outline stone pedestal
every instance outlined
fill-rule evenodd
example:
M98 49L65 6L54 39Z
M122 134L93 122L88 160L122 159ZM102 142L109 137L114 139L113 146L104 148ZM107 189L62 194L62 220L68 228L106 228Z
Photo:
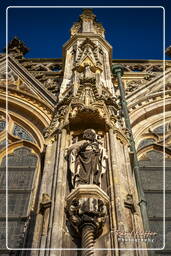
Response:
M93 246L95 241L102 233L106 218L108 210L109 198L107 194L99 187L96 185L91 184L89 185L80 185L76 188L67 196L66 201L66 206L65 210L67 218L68 225L71 235L75 237L80 238L82 248L87 249L83 251L82 255L87 255L86 253L92 251L92 253L88 255L93 255Z

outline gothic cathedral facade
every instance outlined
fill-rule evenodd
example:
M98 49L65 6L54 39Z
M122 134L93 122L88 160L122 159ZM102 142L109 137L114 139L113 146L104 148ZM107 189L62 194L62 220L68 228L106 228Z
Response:
M16 37L8 44L8 56L0 54L0 195L1 199L0 212L0 254L4 256L11 255L36 256L126 256L171 255L171 182L171 61L139 60L112 60L112 48L105 38L105 31L102 25L96 21L96 17L91 9L84 9L77 22L72 26L70 38L63 46L63 59L33 59L23 57L29 49Z

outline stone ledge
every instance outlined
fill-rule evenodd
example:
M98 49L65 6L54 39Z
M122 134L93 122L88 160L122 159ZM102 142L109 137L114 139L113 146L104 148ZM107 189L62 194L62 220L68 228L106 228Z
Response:
M70 201L74 199L85 198L95 198L99 199L103 201L107 204L109 203L109 197L99 186L92 184L86 184L82 185L79 185L78 187L71 191L71 193L66 197L66 201Z

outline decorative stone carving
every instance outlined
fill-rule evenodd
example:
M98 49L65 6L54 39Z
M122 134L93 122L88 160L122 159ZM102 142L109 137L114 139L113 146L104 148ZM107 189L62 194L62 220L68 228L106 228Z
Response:
M29 50L21 40L20 40L16 37L14 37L10 42L8 45L8 53L12 55L16 58L22 58Z
M80 185L69 194L66 199L66 206L65 210L67 219L67 225L71 234L81 239L81 247L87 249L91 249L86 254L86 250L83 251L83 255L89 255L93 255L94 240L98 238L101 234L106 220L109 198L105 192L100 188L96 185L90 184L92 185Z
M40 203L40 211L43 211L51 206L51 200L48 194L47 193L43 193L42 196L42 201Z
M45 81L44 85L45 83L45 86L47 89L52 88L55 86L56 86L56 84L54 80L55 79L49 78Z
M84 9L82 14L80 16L79 22L77 22L72 26L71 31L71 37L75 35L75 34L88 32L93 33L95 33L103 37L104 37L104 34L105 30L102 25L102 24L96 21L96 15L93 14L92 9Z
M123 78L124 81L125 79L125 85L126 83L125 89L127 96L129 93L129 95L137 89L143 87L151 81L155 79L160 76L163 72L163 66L162 62L158 61L156 61L149 63L147 62L135 63L127 61L125 62L127 63L122 62L122 66L124 67L125 74ZM165 66L165 70L167 70L169 69L169 65L167 63ZM132 77L132 79L130 79L130 75L131 74ZM129 76L128 74L128 72L130 73ZM117 92L117 87L116 90Z
M167 55L167 56L171 57L171 46L167 47L166 51L165 51Z
M83 78L80 79L80 83L82 84L86 83L95 84L96 81L95 74L92 70L90 65L85 65L83 73Z
M153 72L151 72L147 74L144 78L144 80L142 80L144 84L146 81L150 81L154 78L155 78L157 74Z
M84 72L84 79L89 78L87 79L95 78L95 74L94 73L91 69L90 65L85 65Z
M71 183L74 188L78 186L80 184L95 184L99 186L101 185L101 179L106 170L106 162L107 156L105 150L102 146L100 142L96 139L96 135L95 131L91 129L88 129L84 131L83 136L83 140L80 141L72 145L67 149L67 153L68 167L71 174Z
M61 128L64 124L64 120L65 120L68 114L68 109L69 109L68 105L57 105L57 108L53 116L52 120L50 124L50 126L45 129L44 130L44 137L46 138L52 136L56 135L54 134L58 132L59 132Z
M102 24L100 23L95 22L97 23L94 24L95 28L97 34L104 37L104 35L105 29L104 29Z
M62 63L60 58L60 60L56 59L42 59L44 60L36 59L19 59L19 61L29 72L30 73L41 83L43 87L49 91L50 93L56 95L54 96L58 96L59 90L60 85L62 81Z
M25 60L21 60L23 61L22 65L30 71L45 71L52 72L50 71L58 72L62 69L62 65L59 63L52 63L51 64L50 59L48 63L46 59L45 58L46 62L42 63L44 62L32 61L28 61L27 59Z
M77 104L72 104L72 110L69 115L69 119L71 119L75 118L79 111L82 111L84 109L84 105L83 104L75 103Z
M138 88L139 86L143 84L143 80L141 79L142 80L138 79L140 80L136 79L138 80L133 80L127 83L127 87L125 91L126 93L131 92L132 92Z
M82 51L87 48L92 48L90 49L95 50L97 47L95 43L92 43L94 42L87 37L80 46L80 48Z
M8 68L8 71L1 72L0 77L0 84L4 85L2 84L6 85L6 79L7 77L8 83L10 86L13 85L15 85L16 86L19 80L19 77L11 70L13 69Z
M71 36L73 36L78 33L81 27L81 25L78 21L77 23L75 23L72 27L70 31L71 32Z
M132 213L136 212L135 205L134 206L133 196L131 194L127 194L126 200L124 202L125 207L131 210Z
M40 212L43 216L43 222L42 231L42 235L43 235L47 234L48 224L49 208L50 210L51 204L51 200L48 194L47 193L43 193L42 196L42 201L40 203Z
M103 225L104 225L107 213L107 210L105 205L103 201L99 199L95 198L88 198L84 197L86 198L75 199L69 204L66 210L67 216L70 223L77 234L81 233L80 227L82 229L84 225L88 224L92 226L95 237L97 237L101 234Z

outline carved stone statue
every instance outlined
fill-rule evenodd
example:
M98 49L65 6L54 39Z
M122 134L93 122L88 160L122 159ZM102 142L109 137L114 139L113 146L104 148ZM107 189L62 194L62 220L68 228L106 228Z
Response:
M91 71L91 69L90 65L85 65L84 74L84 79L86 79L95 78L95 74Z
M67 151L68 166L71 174L71 183L74 188L78 186L80 184L95 184L99 186L101 185L101 178L103 174L106 170L106 161L107 157L105 149L102 147L101 142L98 141L96 137L97 137L95 131L91 129L88 129L84 131L83 136L83 140L77 142L70 146Z
M43 193L42 196L42 201L40 203L40 212L43 216L42 234L42 235L46 235L48 230L48 221L49 215L51 204L51 200L48 194L47 193Z

